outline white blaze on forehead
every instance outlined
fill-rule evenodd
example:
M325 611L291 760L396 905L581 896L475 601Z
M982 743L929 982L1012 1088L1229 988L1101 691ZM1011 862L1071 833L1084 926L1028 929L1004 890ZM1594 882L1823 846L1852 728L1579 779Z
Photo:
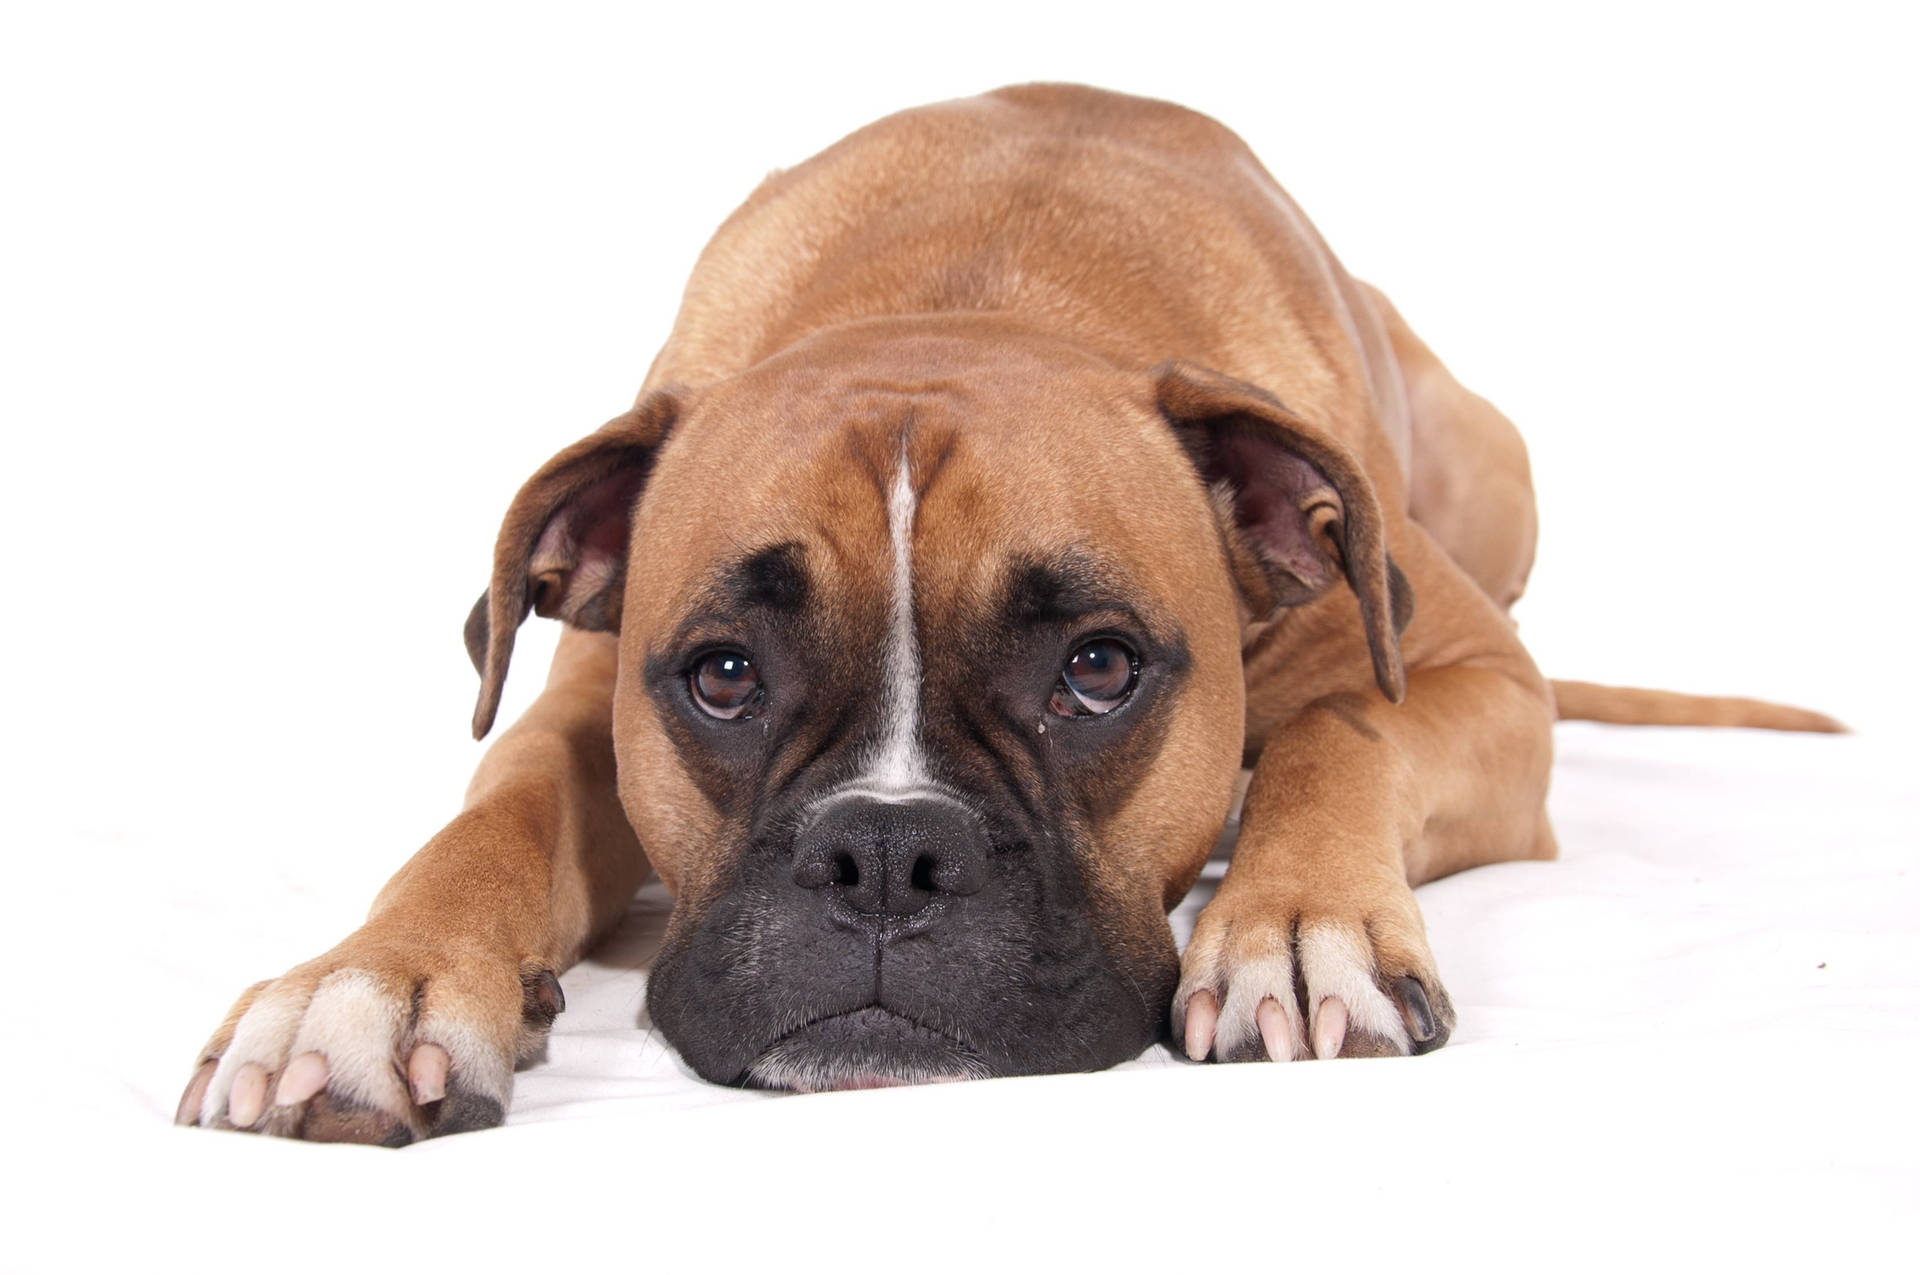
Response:
M879 748L860 786L905 793L930 786L919 737L921 662L914 622L912 571L912 540L917 503L904 444L887 501L892 555L890 618L883 664L883 731Z

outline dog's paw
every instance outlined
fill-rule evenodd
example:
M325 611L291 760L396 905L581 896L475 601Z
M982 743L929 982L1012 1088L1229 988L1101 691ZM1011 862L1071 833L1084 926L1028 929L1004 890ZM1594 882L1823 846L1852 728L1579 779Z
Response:
M1300 904L1221 893L1202 913L1182 960L1182 977L1172 1005L1173 1034L1193 1060L1243 1061L1403 1055L1429 1052L1444 1045L1454 1025L1454 1011L1437 975L1411 891L1401 887L1401 897L1383 897L1373 909L1328 910Z
M325 956L246 990L203 1051L179 1104L176 1123L322 1141L349 1141L401 1146L417 1139L497 1126L504 1120L516 1061L537 1052L564 1000L552 970L520 966L474 950L435 949L395 941L363 930Z

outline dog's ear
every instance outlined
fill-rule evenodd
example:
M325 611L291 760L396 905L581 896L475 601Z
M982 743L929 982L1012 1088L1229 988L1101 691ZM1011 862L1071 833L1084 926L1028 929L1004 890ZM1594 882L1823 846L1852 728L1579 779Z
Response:
M660 390L551 459L526 482L509 506L496 543L491 584L474 606L465 626L465 643L482 682L472 724L475 739L485 737L496 715L518 627L530 611L588 630L615 631L620 623L632 513L659 447L671 428L679 406L673 393Z
M1256 617L1317 598L1344 576L1357 597L1378 686L1396 704L1404 698L1405 678L1398 637L1411 618L1412 592L1387 555L1383 522L1376 493L1357 460L1333 438L1299 418L1270 393L1225 375L1174 361L1153 372L1156 399L1212 493L1226 530L1236 578Z

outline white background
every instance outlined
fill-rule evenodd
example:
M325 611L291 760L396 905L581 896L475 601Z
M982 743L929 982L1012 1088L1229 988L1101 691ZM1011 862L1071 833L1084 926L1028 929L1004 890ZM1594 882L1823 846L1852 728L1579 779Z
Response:
M1916 254L1914 42L1901 6L1184 5L666 6L49 5L11 9L0 28L0 351L0 526L11 549L4 660L9 943L31 1012L13 1014L7 1051L41 1117L84 1121L103 1097L45 1081L82 1063L140 1097L177 1084L225 1002L169 979L241 947L289 965L338 939L388 873L451 812L479 751L465 733L476 681L458 639L507 499L539 461L629 403L705 237L764 174L893 109L1028 79L1074 79L1177 100L1215 115L1245 135L1355 273L1383 287L1445 361L1516 420L1532 447L1544 533L1521 630L1549 675L1778 697L1833 712L1871 735L1901 739L1917 704L1910 676ZM531 624L508 690L510 716L538 683L551 633ZM232 968L231 992L274 969Z

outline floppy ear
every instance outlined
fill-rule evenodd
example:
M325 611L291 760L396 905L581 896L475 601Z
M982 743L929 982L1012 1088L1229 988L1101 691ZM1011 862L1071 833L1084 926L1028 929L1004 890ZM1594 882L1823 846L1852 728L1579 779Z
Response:
M678 404L671 392L659 391L551 459L523 486L510 505L497 540L491 582L470 613L465 628L465 644L482 681L472 725L475 739L485 737L495 718L518 627L530 611L588 630L616 631L620 623L632 512L658 449L672 425Z
M1248 383L1176 361L1154 371L1156 399L1215 497L1228 531L1230 552L1242 590L1258 618L1319 597L1343 576L1357 596L1377 684L1391 702L1404 699L1405 679L1398 638L1411 618L1412 592L1387 555L1381 511L1375 491L1355 458L1341 444L1292 413L1276 397Z

